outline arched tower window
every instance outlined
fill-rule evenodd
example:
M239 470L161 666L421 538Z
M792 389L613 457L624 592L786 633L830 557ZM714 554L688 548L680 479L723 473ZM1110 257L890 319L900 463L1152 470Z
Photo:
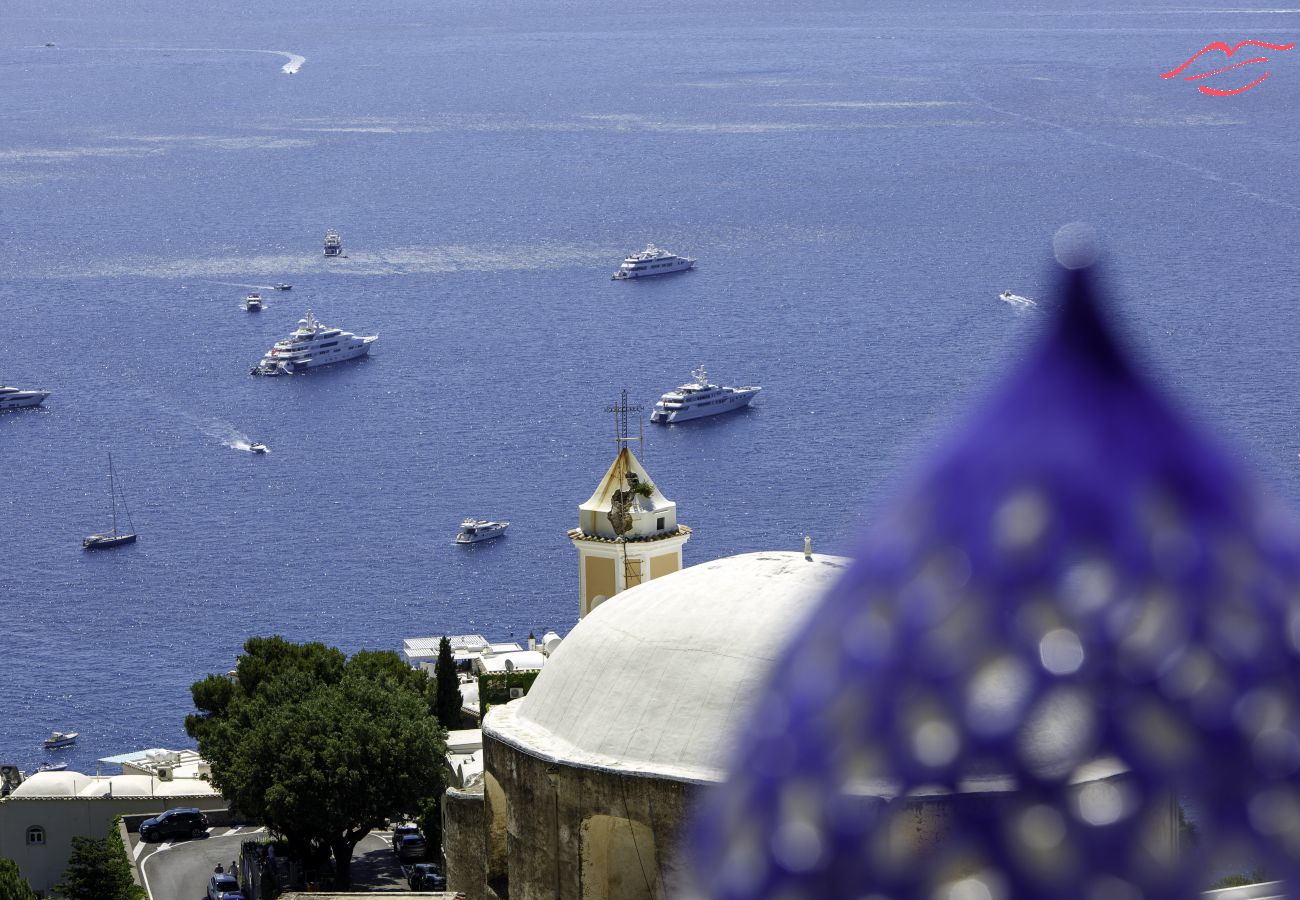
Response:
M26 832L26 841L27 845L45 845L45 831L43 827L37 826L30 826Z

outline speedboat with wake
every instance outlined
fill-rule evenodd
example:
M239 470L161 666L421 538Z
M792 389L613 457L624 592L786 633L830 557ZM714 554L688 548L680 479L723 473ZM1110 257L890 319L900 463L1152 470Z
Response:
M305 318L301 319L296 330L286 339L277 342L251 370L251 374L271 376L301 372L307 369L345 361L367 355L378 336L362 336L324 325L308 310Z
M249 451L255 454L265 454L269 452L269 448L264 444L255 442L249 445Z
M693 381L680 385L677 389L664 393L656 403L650 417L652 423L669 424L731 412L748 406L761 389L760 385L750 385L734 387L711 384L703 365L692 372Z

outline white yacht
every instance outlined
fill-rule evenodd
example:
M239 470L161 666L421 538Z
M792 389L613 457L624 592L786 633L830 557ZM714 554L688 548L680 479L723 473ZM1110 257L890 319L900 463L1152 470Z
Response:
M341 237L337 231L329 230L326 234L324 240L324 255L328 257L334 257L341 256L343 248Z
M692 258L683 257L658 248L653 244L649 244L645 250L628 256L623 262L617 272L611 277L615 280L620 280L672 273L692 268L696 260Z
M509 525L509 521L500 521L478 520L470 518L462 522L460 531L455 538L455 543L466 544L487 540L501 536L506 530Z
M278 341L252 370L252 374L263 375L291 374L310 368L349 360L368 354L371 345L379 336L361 336L322 325L308 309L306 317L300 320L297 328L287 339Z
M662 395L651 413L651 423L668 424L730 412L748 406L762 387L757 385L729 387L709 383L706 369L702 365L691 373L694 380Z
M243 306L247 311L260 311L263 307L261 294L255 292L247 294Z
M39 390L23 390L18 388L6 386L0 386L0 410L39 406L49 395L49 391Z

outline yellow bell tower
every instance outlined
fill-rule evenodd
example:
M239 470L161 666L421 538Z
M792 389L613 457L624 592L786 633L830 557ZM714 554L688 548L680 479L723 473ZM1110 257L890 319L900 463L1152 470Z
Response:
M627 446L621 446L613 463L590 498L579 506L580 526L567 533L579 553L580 595L580 618L617 593L646 581L677 571L682 568L682 548L691 535L691 528L677 522L676 504L665 497Z

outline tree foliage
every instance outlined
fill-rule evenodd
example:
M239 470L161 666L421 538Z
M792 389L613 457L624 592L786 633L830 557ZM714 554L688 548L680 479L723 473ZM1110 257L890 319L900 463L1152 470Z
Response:
M434 709L439 722L449 730L457 727L460 720L463 701L449 638L445 636L440 640L434 675L436 686Z
M295 644L278 637L248 639L233 677L211 676L191 686L197 713L186 717L186 731L197 740L200 754L212 765L211 782L239 812L258 818L286 840L295 854L307 861L333 856L338 887L349 887L352 850L365 835L391 818L416 815L424 803L441 792L445 738L427 699L428 675L407 666L394 652L361 651L348 659L341 651L318 643Z
M71 855L62 880L54 889L54 895L62 900L142 900L147 896L145 890L134 882L131 865L122 842L117 825L118 820L114 819L113 825L107 835L101 838L73 837Z
M36 895L31 889L27 881L21 877L17 864L12 859L0 858L0 900L36 900Z

